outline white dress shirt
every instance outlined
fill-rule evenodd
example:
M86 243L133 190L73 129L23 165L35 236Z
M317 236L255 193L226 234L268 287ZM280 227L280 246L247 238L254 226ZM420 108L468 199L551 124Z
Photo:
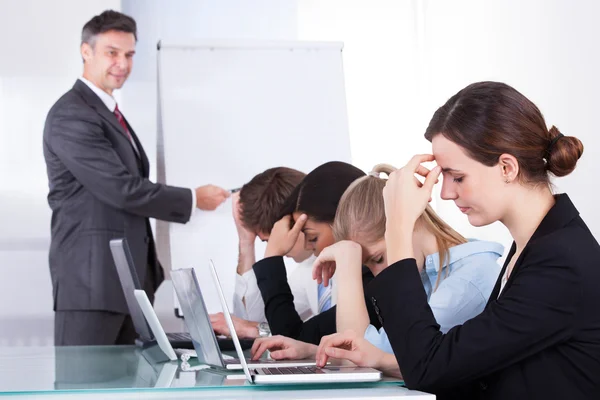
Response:
M288 283L293 295L295 308L302 320L305 321L313 316L318 314L318 285L316 281L312 279L312 267L316 257L311 257L296 266L291 272L288 277ZM260 322L266 322L264 302L259 289L254 271L252 269L242 275L236 274L235 290L234 295L234 315L246 320ZM332 299L332 307L335 303L335 295ZM245 305L241 300L245 298Z

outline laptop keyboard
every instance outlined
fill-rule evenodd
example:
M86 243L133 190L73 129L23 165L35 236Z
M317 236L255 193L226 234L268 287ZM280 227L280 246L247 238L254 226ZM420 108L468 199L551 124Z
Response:
M280 367L260 368L264 375L278 375L301 374L323 374L325 373L322 369L315 366L302 366L298 367Z
M189 341L191 341L191 337L189 333L167 333L167 338L170 340Z

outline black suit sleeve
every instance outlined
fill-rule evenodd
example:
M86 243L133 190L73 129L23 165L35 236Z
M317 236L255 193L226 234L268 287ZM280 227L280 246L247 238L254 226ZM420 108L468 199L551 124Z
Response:
M546 250L532 248L520 267L514 271L513 283L498 300L492 299L482 314L442 334L431 310L414 259L401 260L386 269L374 279L369 288L376 309L381 317L404 378L407 387L436 393L453 387L465 386L482 377L487 376L538 353L542 350L568 339L576 328L576 314L581 298L579 277L574 269L556 252L555 257Z
M189 220L192 209L192 194L190 189L174 187L153 183L146 178L131 175L104 134L101 119L97 114L84 107L70 106L55 110L48 120L44 140L49 150L55 154L73 176L80 183L101 202L137 215L168 221L184 223Z
M256 275L257 283L265 305L265 315L273 335L282 335L313 344L319 344L322 337L336 332L336 306L303 322L294 307L293 296L287 280L285 265L281 256L266 258L255 263L253 269ZM379 328L381 325L370 302L366 302L372 324ZM363 266L363 286L374 278L367 268Z

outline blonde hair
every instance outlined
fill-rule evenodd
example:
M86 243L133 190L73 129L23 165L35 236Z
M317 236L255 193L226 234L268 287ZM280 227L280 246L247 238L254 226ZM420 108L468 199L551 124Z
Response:
M387 179L380 178L381 173L388 175L397 169L388 164L377 164L367 176L359 178L352 183L344 193L338 206L333 225L333 232L336 242L353 238L361 238L369 243L373 243L384 238L385 233L386 221L384 202L382 194ZM456 245L467 243L466 239L441 219L428 204L426 209L419 218L430 232L435 236L439 254L439 267L438 276L434 291L439 286L442 269L449 257L449 249Z

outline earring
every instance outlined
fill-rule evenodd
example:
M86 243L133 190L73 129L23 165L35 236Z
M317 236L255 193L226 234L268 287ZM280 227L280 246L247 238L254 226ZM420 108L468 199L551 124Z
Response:
M505 174L505 183L508 184L510 183L510 180L506 174L506 166L503 165L502 168L503 174Z

